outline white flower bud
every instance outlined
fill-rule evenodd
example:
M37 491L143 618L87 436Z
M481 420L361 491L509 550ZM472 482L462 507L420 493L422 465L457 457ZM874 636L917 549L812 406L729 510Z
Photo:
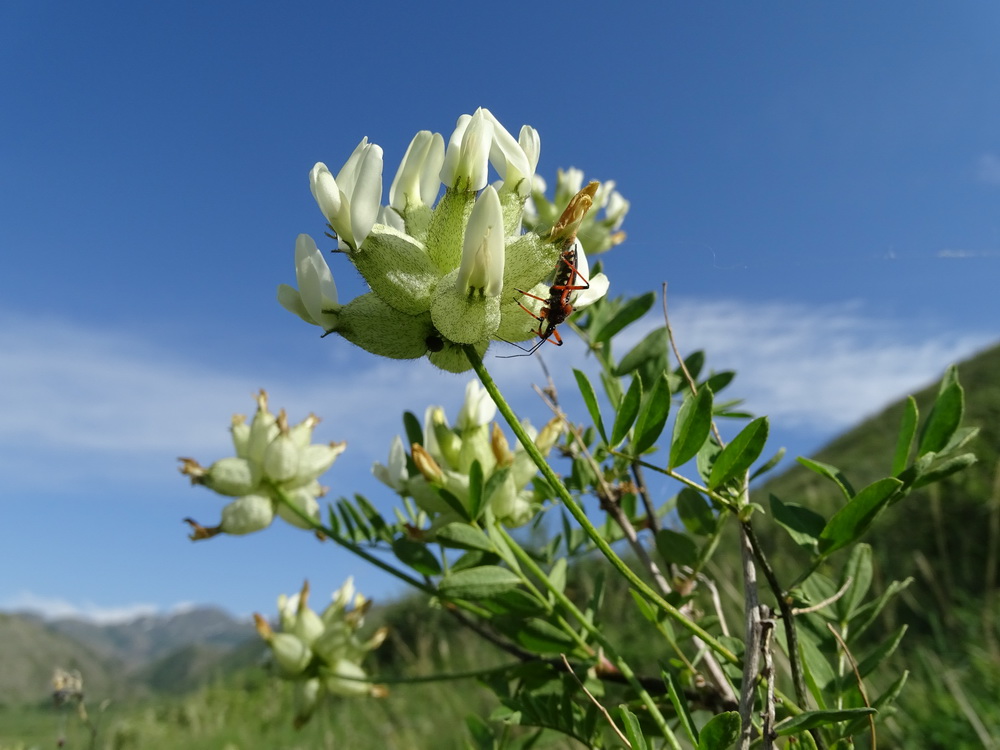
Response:
M250 437L250 427L247 423L245 415L239 414L232 417L231 426L231 431L234 448L236 452L236 456L243 458L247 457L248 446Z
M332 694L346 697L367 695L372 692L373 686L370 682L364 681L367 675L360 666L345 659L341 659L331 665L330 671L325 674L324 685L326 690Z
M497 408L488 392L481 386L477 380L470 380L466 387L465 397L455 425L461 434L467 430L487 424L495 418L497 412Z
M273 501L269 498L261 495L251 494L237 499L224 507L221 514L220 530L224 533L235 535L243 535L264 529L272 522L275 513Z
M306 234L300 234L296 241L295 254L297 290L287 285L279 285L278 300L288 310L309 323L319 326L328 332L336 327L337 315L341 307L338 302L336 286L328 265L311 237Z
M505 254L503 216L498 194L492 186L488 186L479 197L473 208L467 225L463 243L462 257L456 284L462 294L480 293L488 297L496 297L502 292Z
M323 444L309 444L298 453L298 467L295 475L287 480L285 486L289 488L297 488L307 485L317 479L331 467L338 456L346 450L346 441Z
M297 509L304 515L315 522L319 520L320 510L315 486L308 486L287 491L285 495L292 506ZM276 506L277 515L290 524L298 528L310 529L314 526L294 512L283 503L278 502Z
M249 436L246 449L246 457L252 464L258 464L262 462L264 454L268 446L278 433L277 417L269 411L266 392L261 390L256 397L258 408L251 423Z
M301 449L295 443L286 430L281 432L267 447L263 459L263 466L264 474L270 479L278 483L285 482L297 477L299 469Z
M293 700L295 709L294 726L298 729L305 725L311 717L325 693L321 680L317 676L306 680L297 680L294 684Z
M353 250L360 248L375 222L379 211L382 188L382 149L363 138L335 179L323 162L316 163L310 172L310 188L323 214L337 235L340 249Z
M489 156L493 138L493 125L484 114L481 108L473 115L461 115L449 142L440 176L441 182L451 189L466 192L477 192L486 186L488 179Z
M416 207L433 205L440 188L440 171L444 161L444 140L440 134L424 130L417 133L411 142L404 156L390 189L390 205L402 215Z
M312 653L308 645L297 636L290 633L273 633L268 642L276 663L283 674L290 677L301 674L309 664L312 657Z
M397 434L391 443L387 467L377 462L373 465L372 470L373 475L382 482L397 492L402 492L405 481L409 478L407 467L405 450L401 438Z
M208 468L207 473L200 482L222 496L239 497L251 493L257 483L250 464L246 459L235 457L228 457L215 462Z
M516 190L519 196L523 198L529 194L531 187L531 179L534 169L519 142L508 132L494 115L488 109L480 109L493 126L493 135L490 156L490 161L503 179L503 189L509 191ZM526 135L526 140L530 140L530 135Z

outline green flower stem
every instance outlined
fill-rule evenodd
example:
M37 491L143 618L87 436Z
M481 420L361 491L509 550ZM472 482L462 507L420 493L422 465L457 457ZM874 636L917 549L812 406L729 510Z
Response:
M516 437L550 485L555 489L565 506L588 536L620 574L640 593L685 629L697 636L723 658L734 665L741 665L738 657L710 634L688 618L641 579L613 550L590 520L529 437L497 387L478 354L472 346L465 344L464 349L470 363Z
M652 697L639 681L626 660L619 655L613 645L600 630L576 606L559 587L553 585L550 579L537 564L509 534L500 522L496 522L496 530L503 536L506 543L524 566L539 580L545 583L546 587L560 605L575 618L603 649L604 655L619 671L629 684L637 693L670 746L676 750L682 749ZM582 642L575 629L569 628L569 632Z
M301 511L295 504L291 502L286 493L279 487L274 487L275 495L284 506L302 520L307 523L313 531L319 532L339 545L367 562L413 587L433 597L441 596L436 588L398 569L369 552L362 547L342 537L338 533ZM480 617L488 618L491 614L486 610L466 601L455 601L454 604Z

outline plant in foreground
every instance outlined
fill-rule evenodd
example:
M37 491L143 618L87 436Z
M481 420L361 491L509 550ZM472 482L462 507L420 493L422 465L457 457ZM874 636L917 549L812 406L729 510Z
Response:
M319 510L319 477L344 449L344 444L312 445L313 416L294 427L269 411L262 391L254 421L233 420L236 456L205 467L183 458L181 472L232 500L215 528L192 523L195 539L261 530L278 514L423 592L469 628L510 654L510 664L472 673L493 690L502 706L489 723L471 718L468 724L478 747L517 746L516 725L560 732L591 746L742 748L793 738L807 747L848 747L861 732L875 733L875 716L889 711L907 675L874 689L867 683L902 638L902 629L873 644L865 634L903 582L874 591L871 549L859 541L879 516L917 489L960 471L976 459L966 448L976 431L962 427L964 394L952 367L922 428L915 401L909 402L887 476L857 490L841 469L802 458L802 464L834 483L844 502L828 519L794 498L770 497L768 510L751 498L750 481L773 468L782 452L762 461L770 424L717 397L733 380L733 372L708 372L700 351L670 365L668 320L620 356L614 350L618 334L650 311L655 295L609 300L604 274L590 276L583 250L601 252L620 242L627 202L572 170L559 174L555 201L544 199L544 183L535 177L539 138L527 125L515 140L486 109L461 117L446 149L442 136L423 131L414 138L390 189L389 205L381 205L382 150L364 139L336 177L321 163L310 173L312 191L339 246L369 284L371 292L340 306L330 270L312 239L301 235L295 247L298 288L280 287L279 301L305 320L383 357L428 359L443 370L476 372L454 428L439 406L404 416L404 431L373 471L402 501L389 518L361 494ZM279 601L281 631L256 618L282 676L299 685L301 724L324 695L374 695L394 677L369 674L360 663L385 634L362 641L355 635L367 603L342 590L322 615L308 609L306 590ZM589 424L576 424L558 405L554 388L545 393L554 418L539 431L515 416L483 363L482 354L493 340L525 341L556 300L562 313L587 306L585 318L573 322L598 367L602 397L584 372L573 371ZM641 647L619 642L602 624L607 614L602 579L569 585L571 563L597 554L631 594ZM793 581L781 581L754 529L772 521L787 532L804 555ZM545 280L574 251L589 289ZM726 529L736 529L740 556L717 554ZM725 442L715 423L725 418L744 422L732 440ZM561 475L546 458L555 447L571 464ZM498 412L515 438L511 443L492 420ZM502 178L487 186L491 163ZM630 546L630 562L623 560L618 542ZM511 535L523 525L531 535Z

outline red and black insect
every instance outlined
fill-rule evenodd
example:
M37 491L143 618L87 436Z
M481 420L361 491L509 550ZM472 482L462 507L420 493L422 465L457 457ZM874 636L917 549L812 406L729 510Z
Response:
M547 340L560 347L563 343L557 328L575 310L569 299L573 292L589 289L589 283L577 269L578 257L578 243L574 241L559 257L547 298L540 297L519 289L515 290L523 295L543 302L539 314L535 313L518 300L518 305L539 322L536 333L539 338L523 355L507 355L510 356L524 356L532 354Z

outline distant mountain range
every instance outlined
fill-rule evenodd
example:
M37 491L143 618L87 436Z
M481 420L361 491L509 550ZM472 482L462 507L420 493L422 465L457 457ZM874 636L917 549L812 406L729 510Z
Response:
M55 668L78 669L83 675L85 693L96 699L110 698L117 699L141 697L156 692L181 693L205 683L213 676L254 662L262 652L263 646L249 620L238 620L218 608L200 607L173 614L140 617L132 621L104 625L85 620L70 618L46 620L32 613L0 614L0 701L11 704L49 700L51 675Z

